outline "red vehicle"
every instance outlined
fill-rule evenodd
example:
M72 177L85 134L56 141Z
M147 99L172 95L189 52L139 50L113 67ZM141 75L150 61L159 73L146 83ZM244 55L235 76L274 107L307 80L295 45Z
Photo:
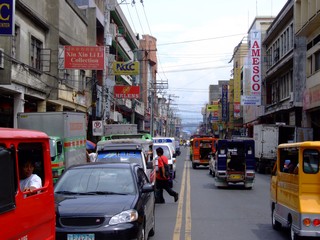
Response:
M4 128L0 128L0 226L2 226L0 233L0 239L55 239L55 217L54 200L53 183L50 154L49 138L45 133L37 131ZM20 180L21 176L19 170L23 161L28 158L34 160L34 173L40 177L42 182L42 187L32 192L23 192L20 188Z
M201 165L208 166L211 158L214 154L216 152L215 145L215 144L218 139L218 138L207 136L196 136L192 138L190 149L191 147L191 152L190 157L192 162L192 166L194 169L198 166Z

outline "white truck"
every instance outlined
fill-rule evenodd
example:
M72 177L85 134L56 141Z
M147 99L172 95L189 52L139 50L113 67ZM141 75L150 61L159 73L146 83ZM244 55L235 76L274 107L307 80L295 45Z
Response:
M257 172L262 173L270 172L271 171L276 159L277 149L278 145L282 143L286 143L299 142L313 140L313 129L311 128L298 127L294 126L273 124L258 124L254 125L253 132L253 137L255 141L255 148L256 170Z
M151 140L152 138L150 134L146 133L139 133L137 124L106 124L104 127L104 136L101 137L101 141L106 140L125 139L138 139Z
M17 122L18 128L37 130L45 132L50 138L50 151L52 167L52 170L54 182L56 182L65 169L72 165L79 164L87 162L86 153L86 146L87 118L85 113L73 112L32 112L28 113L18 113L17 118Z

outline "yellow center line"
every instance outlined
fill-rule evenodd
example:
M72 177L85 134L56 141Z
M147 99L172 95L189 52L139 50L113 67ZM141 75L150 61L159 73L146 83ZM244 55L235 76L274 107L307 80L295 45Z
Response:
M186 207L185 205L186 211L185 228L185 240L191 240L191 220L192 222L191 215L191 199L190 192L191 194L190 187L190 161L188 161L187 168L186 167L187 175L187 181L186 188L187 186L186 193Z
M186 176L187 161L185 161L183 172L181 185L178 204L177 214L176 218L176 222L173 235L173 240L180 240L180 236L182 223L183 211L184 194L185 188L185 180Z

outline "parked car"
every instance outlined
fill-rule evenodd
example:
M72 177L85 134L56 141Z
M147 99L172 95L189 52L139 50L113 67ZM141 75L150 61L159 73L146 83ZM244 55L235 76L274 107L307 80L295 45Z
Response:
M109 239L145 239L155 234L155 206L154 187L150 182L143 169L139 164L133 163L110 163L96 162L80 165L75 165L66 170L56 184L54 190L56 209L56 239L86 239L90 240Z

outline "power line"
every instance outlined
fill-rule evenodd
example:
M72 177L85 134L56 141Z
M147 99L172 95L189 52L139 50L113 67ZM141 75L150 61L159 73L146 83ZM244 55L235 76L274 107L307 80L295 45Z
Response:
M231 37L242 35L245 35L245 33L240 33L242 34L237 34L224 36L216 37L212 38L200 39L191 40L178 42L172 42L160 44L157 44L157 46L173 45L176 44L192 43L194 42L205 41L221 39Z

